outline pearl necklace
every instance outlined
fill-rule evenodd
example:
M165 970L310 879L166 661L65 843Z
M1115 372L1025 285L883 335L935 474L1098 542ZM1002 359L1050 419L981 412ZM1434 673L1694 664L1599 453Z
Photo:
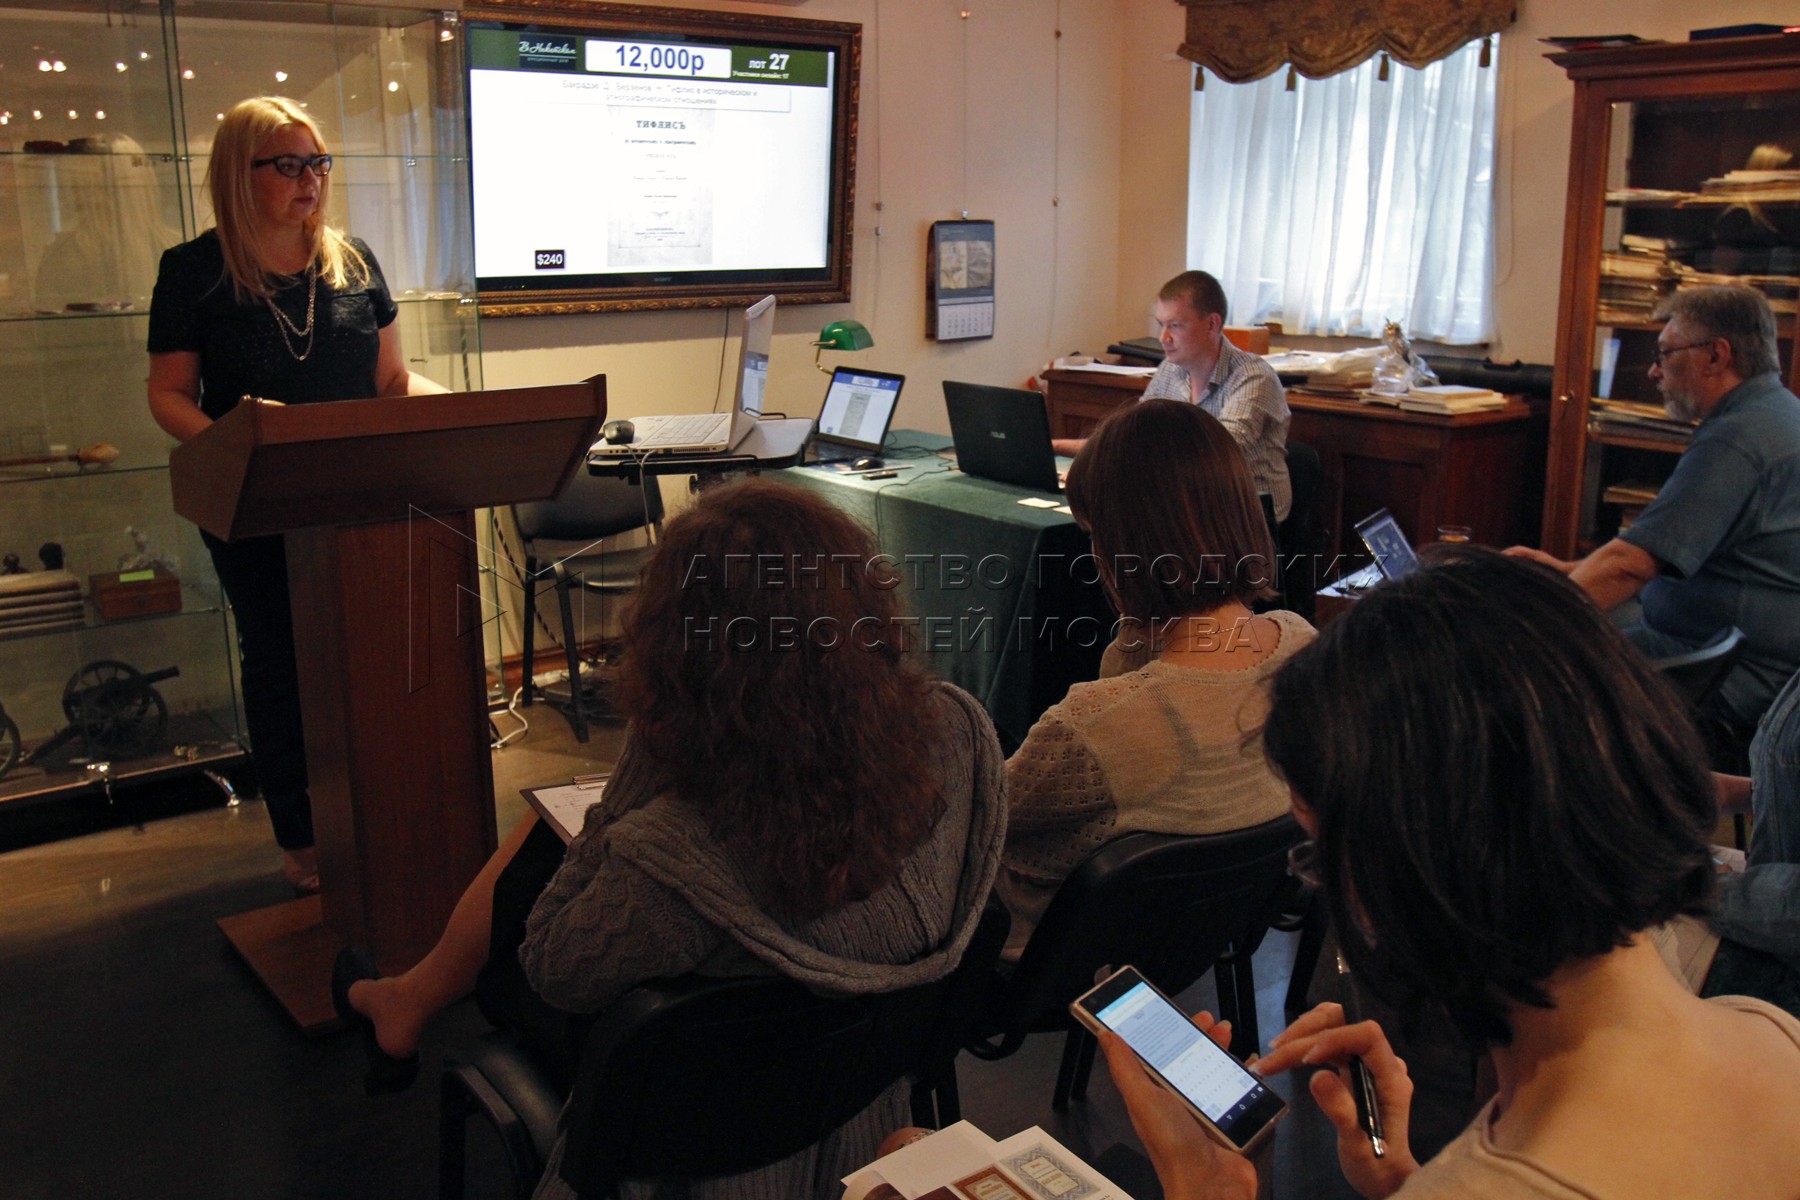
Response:
M309 267L307 272L309 283L308 299L304 327L297 325L280 310L271 296L265 298L265 302L274 316L285 347L296 361L305 361L310 355L313 345L317 276L316 267ZM292 337L304 340L304 349L296 351Z

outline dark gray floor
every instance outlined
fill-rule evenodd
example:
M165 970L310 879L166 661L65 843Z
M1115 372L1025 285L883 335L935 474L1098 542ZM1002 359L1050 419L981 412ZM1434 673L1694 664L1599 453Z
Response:
M456 1007L427 1035L422 1081L403 1097L364 1097L358 1046L349 1035L303 1039L232 953L214 924L218 918L288 898L260 804L214 809L0 854L0 1194L9 1200L378 1197L395 1200L435 1195L435 1073L445 1051L484 1027L469 1004ZM965 1116L996 1137L1039 1124L1078 1152L1094 1156L1116 1143L1137 1145L1101 1064L1086 1102L1059 1116L1049 1106L1061 1041L1045 1035L1002 1063L958 1062ZM601 724L589 746L576 746L558 717L534 707L532 732L494 758L503 828L522 811L515 789L608 763L617 746L618 728ZM1352 1195L1337 1176L1330 1133L1304 1094L1277 1137L1274 1195L1326 1198ZM1263 1036L1279 1030L1292 940L1273 934L1256 959ZM493 1147L478 1137L472 1142L471 1196L504 1195ZM1195 1008L1210 1001L1206 981L1184 998Z

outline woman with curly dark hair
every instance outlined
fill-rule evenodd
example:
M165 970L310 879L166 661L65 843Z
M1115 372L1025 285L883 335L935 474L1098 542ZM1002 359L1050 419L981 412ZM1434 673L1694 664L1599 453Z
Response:
M463 899L434 951L404 975L382 980L353 953L334 972L334 997L370 1052L372 1088L405 1084L424 1021L472 988L488 964L502 976L515 961L537 1000L571 1014L596 1012L639 981L685 974L784 974L826 994L884 993L942 978L959 962L992 883L1004 829L999 746L986 715L971 697L908 664L895 585L865 530L825 501L781 484L753 480L711 492L670 525L647 566L627 621L621 692L632 724L605 797L566 851L533 817L515 831ZM835 1196L842 1175L869 1158L906 1103L898 1087L819 1146L758 1173L718 1183L718 1195ZM515 914L534 885L541 887L520 939ZM561 1186L553 1161L539 1194Z

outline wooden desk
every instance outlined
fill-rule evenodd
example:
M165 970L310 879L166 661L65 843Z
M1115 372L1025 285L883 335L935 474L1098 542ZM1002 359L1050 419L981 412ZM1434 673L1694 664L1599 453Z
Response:
M1316 511L1323 538L1321 580L1336 577L1333 561L1341 556L1346 571L1369 561L1354 536L1354 522L1385 506L1416 545L1433 539L1440 524L1469 525L1477 542L1498 546L1534 542L1541 513L1547 424L1544 412L1517 398L1510 398L1506 409L1446 417L1290 392L1289 441L1309 444L1319 451L1322 471ZM1085 437L1115 406L1135 400L1147 385L1146 378L1053 369L1046 374L1046 399L1053 438Z

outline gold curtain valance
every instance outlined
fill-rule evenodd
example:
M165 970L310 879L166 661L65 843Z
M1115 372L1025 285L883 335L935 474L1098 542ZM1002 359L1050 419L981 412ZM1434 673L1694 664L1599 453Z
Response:
M1514 22L1516 0L1176 0L1187 8L1186 38L1177 52L1228 82L1239 83L1260 79L1289 63L1309 78L1321 78L1345 71L1383 50L1405 65L1421 67L1450 54L1472 40L1498 32Z

